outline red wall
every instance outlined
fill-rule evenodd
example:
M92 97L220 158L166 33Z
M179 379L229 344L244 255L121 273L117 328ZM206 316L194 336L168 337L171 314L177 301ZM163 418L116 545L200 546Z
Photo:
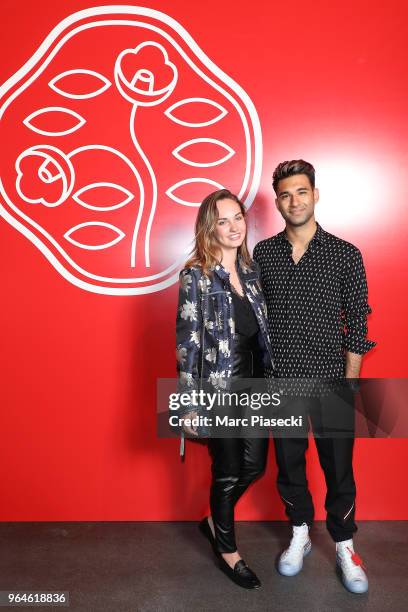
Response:
M0 471L2 487L1 520L194 520L204 513L208 504L209 462L205 448L189 444L185 464L179 462L177 441L156 439L155 388L157 377L174 377L174 326L177 286L141 295L115 295L82 287L63 275L34 242L2 218L0 228L3 327L1 359L2 391ZM364 377L407 377L406 285L407 183L407 9L403 0L377 4L361 1L303 3L260 2L247 5L229 1L192 5L187 0L144 2L181 23L211 60L244 89L256 107L262 131L264 157L260 185L250 213L252 220L252 243L282 229L281 221L274 209L270 175L280 160L302 157L315 164L321 196L316 215L325 229L355 243L363 252L369 281L369 301L374 311L369 320L370 337L379 344L364 360ZM408 448L405 438L356 441L355 468L358 487L358 519L408 519L401 467L408 462ZM20 2L3 1L0 8L1 83L15 73L30 57L58 22L77 10L87 8L87 3L73 0L68 3L32 0ZM163 142L172 135L141 109L140 134L157 166L162 221L152 238L155 254L152 271L169 262L190 230L197 208L169 203L164 197L164 188L182 177L162 156ZM276 469L271 452L268 473L241 502L237 514L238 519L285 518L274 484ZM51 139L31 135L27 141L16 100L15 115L3 115L1 176L10 181L17 152ZM117 140L125 147L125 136L118 127L131 106L116 105L111 98L88 107L101 123L95 123L91 137L111 146ZM217 168L213 176L237 190L242 176L243 145L230 110L228 126L211 135L231 143L236 151L230 170ZM323 518L324 487L314 448L309 451L309 476L319 518ZM52 218L57 229L74 209L33 206L37 222L45 224ZM105 160L85 160L83 173L89 181L99 166L123 182L122 170ZM27 114L44 104L41 89L31 90L21 102ZM93 42L99 62L108 62L109 37ZM109 273L121 275L121 250L103 262ZM70 150L83 143L76 133L66 137ZM186 75L184 97L197 91ZM79 48L74 52L77 69L81 56ZM144 185L149 181L145 169L140 171ZM92 252L83 259L94 266Z

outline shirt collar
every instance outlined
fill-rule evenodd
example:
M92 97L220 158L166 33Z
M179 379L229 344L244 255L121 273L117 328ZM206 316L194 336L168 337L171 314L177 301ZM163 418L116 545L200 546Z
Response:
M310 244L316 241L322 244L324 244L325 240L326 240L327 232L321 227L319 223L316 222L317 228L315 233L311 241L310 240ZM283 231L277 234L277 238L281 241L284 241L289 242L286 235L286 231L284 229Z

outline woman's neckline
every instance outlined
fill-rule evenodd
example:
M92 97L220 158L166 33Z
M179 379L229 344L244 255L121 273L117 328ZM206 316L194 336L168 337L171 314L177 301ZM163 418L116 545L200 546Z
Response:
M231 282L231 287L232 293L241 299L244 299L246 296L245 291L243 291L243 295L239 294L235 287L234 287Z

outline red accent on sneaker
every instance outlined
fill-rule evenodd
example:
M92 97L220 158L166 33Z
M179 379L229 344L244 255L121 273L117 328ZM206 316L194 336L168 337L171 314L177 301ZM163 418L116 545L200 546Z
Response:
M363 562L360 556L351 549L348 546L347 549L351 554L351 558L355 565L359 565L360 566L365 570L365 568L363 564Z

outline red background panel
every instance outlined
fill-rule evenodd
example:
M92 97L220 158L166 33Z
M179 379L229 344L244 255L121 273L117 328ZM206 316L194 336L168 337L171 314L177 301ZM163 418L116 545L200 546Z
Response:
M78 288L61 277L37 248L3 219L0 224L2 297L1 408L1 520L170 520L197 519L208 506L209 461L205 447L189 444L185 464L179 462L177 441L156 439L155 379L174 376L174 329L177 289L174 285L154 294L127 296L103 295ZM362 250L367 270L372 314L369 319L369 337L379 344L365 359L362 374L366 377L407 377L406 271L408 126L406 118L408 55L406 51L408 9L402 0L378 4L361 0L340 2L262 2L246 3L206 1L205 5L175 0L143 3L148 7L163 11L181 23L213 62L242 86L255 104L262 130L264 157L261 182L251 213L251 244L282 229L282 223L274 207L270 176L279 160L302 157L315 164L321 196L316 215L324 228L355 244ZM355 469L358 488L357 515L359 519L408 519L403 467L408 461L408 446L405 439L356 440ZM0 7L1 83L21 67L57 23L76 10L87 8L87 2L24 1L17 3L3 0ZM275 487L276 469L271 451L268 474L240 502L237 519L285 518ZM316 504L317 518L323 518L324 484L313 444L309 454L308 474ZM174 243L171 230L162 241L163 254ZM174 208L174 229L182 211Z

